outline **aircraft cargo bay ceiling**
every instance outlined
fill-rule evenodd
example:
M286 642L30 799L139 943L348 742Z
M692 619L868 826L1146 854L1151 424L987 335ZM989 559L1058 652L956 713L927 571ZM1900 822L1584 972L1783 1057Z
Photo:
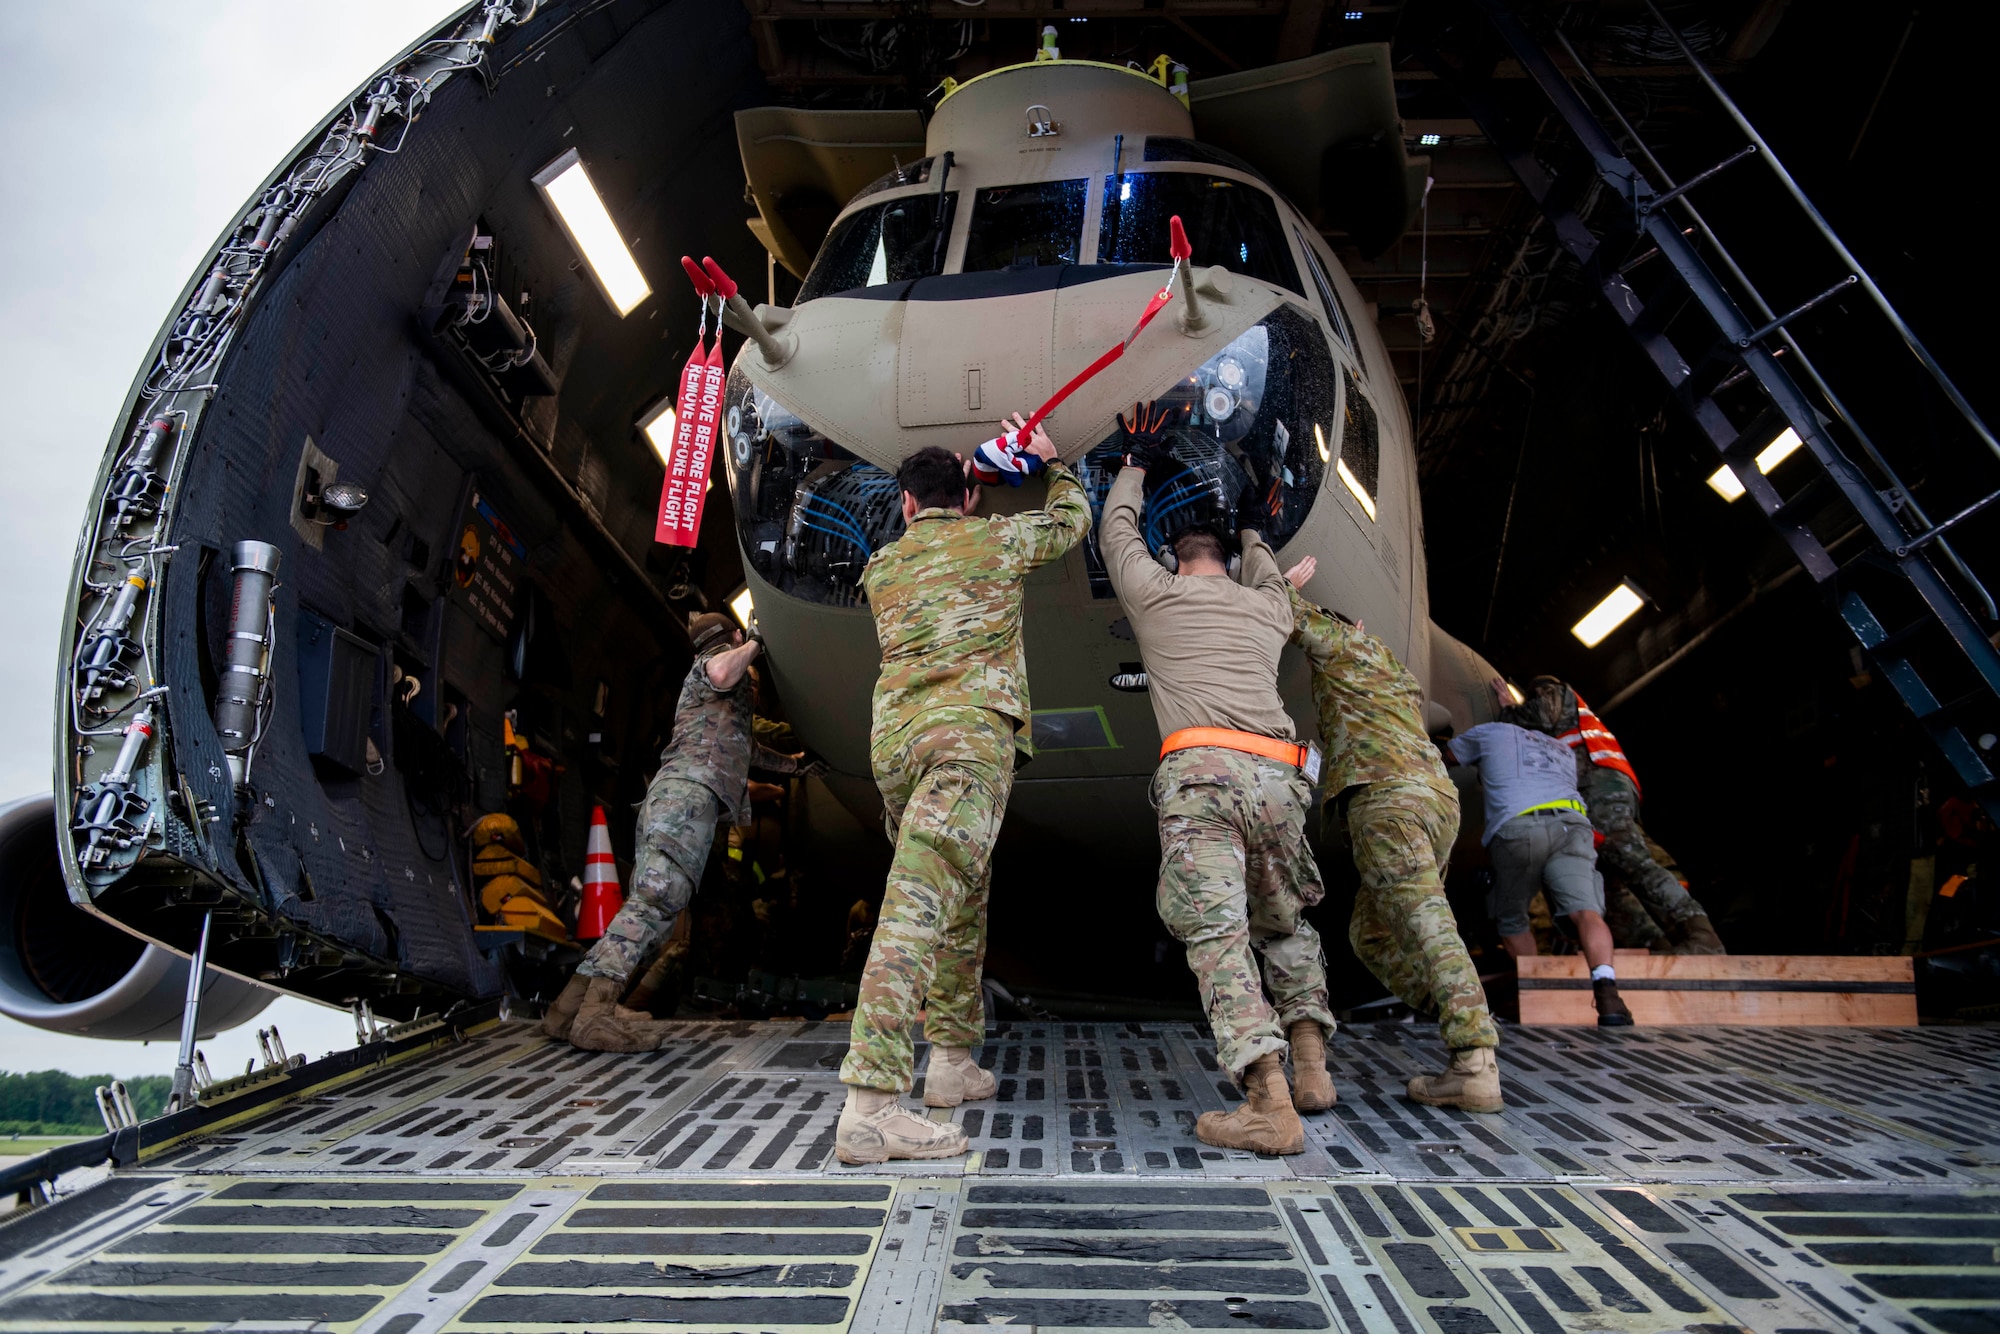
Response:
M470 887L454 818L540 792L530 839L551 865L580 866L593 800L625 812L644 792L688 658L684 618L772 586L742 559L730 485L713 485L697 547L653 542L662 466L653 441L694 344L696 306L679 257L712 255L752 300L786 308L845 202L863 187L929 201L951 175L923 146L941 94L1055 46L1063 58L1152 71L1153 136L1227 186L1273 182L1347 271L1278 279L1241 252L1195 258L1243 271L1195 363L1243 375L1230 349L1320 346L1319 318L1364 362L1342 321L1374 325L1389 364L1371 375L1385 439L1413 433L1416 477L1345 475L1345 485L1421 581L1420 519L1433 621L1470 650L1440 653L1412 588L1370 617L1412 658L1562 675L1604 708L1648 776L1648 823L1726 908L1742 951L1902 945L1902 884L1949 774L1758 516L1712 489L1715 457L1520 183L1564 150L1526 69L1477 24L1484 1L1339 6L1298 0L560 0L478 3L365 85L275 173L187 287L105 457L65 650L73 697L56 761L68 871L111 917L182 950L216 911L215 965L333 1001L368 995L392 1015L502 991L524 956L472 938ZM1664 14L1736 96L1952 371L1971 372L1957 328L1993 284L1989 265L1942 277L1912 211L1944 212L1977 84L1964 33L1892 5L1860 19L1775 0L1669 4ZM1514 5L1606 116L1621 116L1682 181L1731 156L1742 141L1647 3ZM1994 489L1935 388L1844 290L1815 305L1796 327L1876 434L1900 431L1908 493L1938 520ZM1762 163L1737 161L1704 187L1701 204L1782 310L1809 300L1845 272L1801 225L1771 223L1783 201ZM1325 54L1324 68L1374 66L1380 98L1301 105L1288 135L1186 115L1266 65ZM1047 316L1113 267L1144 260L1099 232L1099 263L1046 286L959 255L974 243L945 211L919 241L991 277ZM1296 525L1335 458L1279 428L1270 494ZM1270 382L1375 427L1366 396L1316 351ZM1635 589L1636 615L1588 649L1570 627L1616 587ZM850 665L830 638L774 668L779 693ZM856 849L857 888L874 874L879 838L836 811L813 820ZM856 112L845 146L813 147L787 115ZM171 785L147 787L153 711L173 708ZM826 292L898 280L884 222L875 260ZM142 850L165 847L189 875L126 878ZM1969 522L1953 551L1980 567L1993 543ZM1481 126L1497 116L1526 134L1502 149ZM1588 220L1609 211L1602 190L1566 201ZM730 395L748 394L729 332ZM751 469L730 478L740 500L764 483ZM850 454L793 419L829 460Z

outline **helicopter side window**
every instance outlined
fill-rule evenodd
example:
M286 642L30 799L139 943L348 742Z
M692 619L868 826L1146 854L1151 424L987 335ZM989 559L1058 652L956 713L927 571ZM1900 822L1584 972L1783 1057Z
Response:
M1129 172L1107 178L1098 252L1098 263L1169 263L1169 218L1179 214L1190 239L1196 264L1221 264L1228 269L1303 295L1304 291L1272 198L1258 187L1233 179L1185 172Z
M1377 413L1353 375L1343 369L1344 391L1344 421L1335 468L1336 474L1372 521L1376 520L1379 477L1379 434Z
M1294 231L1330 323L1338 340L1359 360L1359 352L1350 331L1347 316L1319 259L1304 233L1295 226Z
M962 271L973 272L1078 264L1088 180L1079 179L979 189L976 193Z
M797 303L832 294L935 274L945 248L938 244L940 230L949 236L958 192L952 190L941 197L935 194L906 196L851 213L833 226L800 290Z

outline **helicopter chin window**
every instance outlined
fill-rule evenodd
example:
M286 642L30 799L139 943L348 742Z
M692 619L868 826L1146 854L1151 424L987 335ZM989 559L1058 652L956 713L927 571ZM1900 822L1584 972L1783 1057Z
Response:
M1168 409L1172 460L1147 472L1141 530L1149 549L1158 554L1185 530L1202 526L1226 535L1253 527L1276 549L1298 531L1318 494L1329 464L1317 441L1337 439L1337 371L1322 324L1297 307L1287 303L1235 339L1154 401ZM1120 448L1116 431L1080 460L1079 472L1099 519ZM1094 591L1109 592L1094 527L1085 555Z
M936 274L945 248L938 243L940 230L948 237L958 196L955 190L941 196L931 193L904 196L851 213L832 227L801 287L797 304L827 295Z
M741 546L748 560L770 585L805 600L832 605L855 605L860 599L860 579L871 554L904 532L899 490L894 475L861 460L809 426L735 369L724 390L729 479Z
M1098 257L1101 264L1169 263L1169 218L1179 214L1189 236L1196 264L1215 264L1295 293L1305 293L1273 200L1263 189L1243 181L1191 172L1125 172L1106 178Z

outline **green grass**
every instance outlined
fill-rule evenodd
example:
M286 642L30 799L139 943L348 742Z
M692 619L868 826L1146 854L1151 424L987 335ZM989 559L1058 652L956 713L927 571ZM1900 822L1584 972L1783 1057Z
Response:
M63 1137L41 1136L35 1137L24 1136L20 1137L0 1137L0 1156L30 1156L71 1143L86 1136L69 1136Z

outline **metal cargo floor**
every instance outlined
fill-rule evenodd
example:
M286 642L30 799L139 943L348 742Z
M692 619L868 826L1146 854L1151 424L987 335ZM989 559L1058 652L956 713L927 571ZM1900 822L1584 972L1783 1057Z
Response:
M579 1053L510 1022L187 1144L0 1229L0 1330L577 1330L1302 1329L1399 1334L1589 1331L2000 1331L2000 1029L1504 1030L1507 1112L1485 1118L1411 1105L1401 1084L1440 1058L1433 1029L1387 1024L1344 1029L1330 1048L1340 1106L1308 1123L1309 1151L1284 1160L1208 1149L1190 1133L1195 1115L1236 1101L1199 1029L1178 1024L1000 1024L981 1056L1001 1080L997 1099L958 1110L975 1150L967 1161L846 1169L830 1154L845 1024L689 1022L662 1051L637 1056Z

